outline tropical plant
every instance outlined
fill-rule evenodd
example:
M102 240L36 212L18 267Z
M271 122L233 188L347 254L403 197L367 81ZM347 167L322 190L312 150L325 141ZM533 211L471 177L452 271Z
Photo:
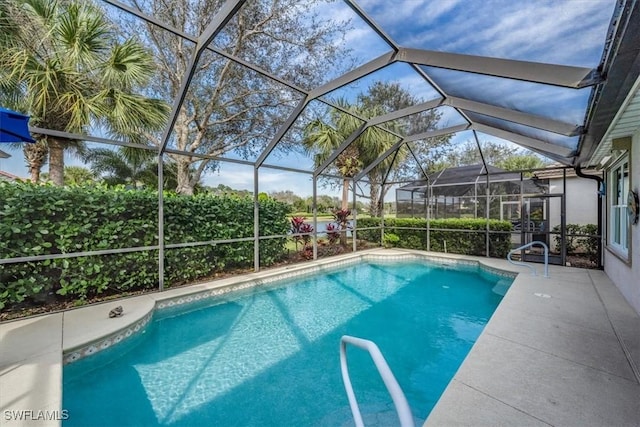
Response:
M322 164L340 145L363 125L363 121L355 117L373 118L420 103L420 99L414 97L397 83L374 82L365 93L358 94L356 105L350 105L344 100L339 101L340 106L352 114L336 110L332 111L327 119L316 119L307 126L303 144L307 151L313 155L316 166ZM385 123L381 126L368 127L354 142L337 157L335 163L329 168L343 177L342 210L348 207L348 180L365 167L371 164L396 143L400 139L393 133L409 135L426 132L434 129L440 117L439 113L433 109ZM449 143L450 136L443 136L422 141L421 150L414 147L413 151L417 156L417 160L407 156L408 150L401 148L396 155L391 155L367 172L369 195L360 194L370 199L369 208L370 215L377 216L381 215L380 203L389 187L381 189L383 181L390 176L396 180L413 179L424 163L441 153Z
M313 232L313 226L305 221L307 219L304 217L292 217L291 220L291 232L293 235L293 239L295 243L297 248L300 243L302 246L302 252L308 247L312 237L308 234Z
M334 152L341 144L362 127L363 123L357 116L374 117L382 114L382 110L377 107L366 108L361 106L350 105L344 100L338 100L341 107L352 114L346 113L332 108L328 122L321 119L312 120L306 127L303 146L307 152L312 155L316 167L322 165ZM385 151L391 147L396 140L394 136L381 128L373 126L365 129L354 142L337 156L332 166L343 179L342 188L341 210L347 210L349 198L349 182L363 167L369 164ZM382 168L386 165L379 165L378 168Z
M23 150L24 156L32 183L36 183L40 181L41 168L46 164L49 152L48 146L45 139L39 138L36 143L23 144Z
M422 177L423 170L427 170L429 165L449 150L451 135L446 135L422 139L417 143L410 143L400 148L396 156L392 155L379 165L368 173L369 191L369 215L374 216L381 216L381 202L391 186L382 187L383 181L401 181L413 180L417 177ZM358 104L367 109L386 114L419 104L424 101L413 95L396 82L387 82L377 81L372 84L365 93L358 94ZM436 109L431 109L400 118L383 124L386 129L408 136L435 130L442 114ZM366 151L370 158L362 160L366 164L376 159L381 154L387 150L388 146L378 146L379 151L371 150ZM388 134L389 146L398 140ZM407 147L411 149L410 156Z
M101 148L89 150L82 158L91 164L91 169L96 176L100 177L107 185L124 185L130 188L138 189L145 188L156 188L158 184L158 158L155 152L122 146L115 150ZM170 159L163 162L163 188L173 191L177 185L177 168L175 162ZM199 193L202 187L199 181L194 188Z
M330 244L334 244L338 242L340 238L339 225L333 223L329 223L326 225L327 237Z
M97 176L101 177L104 182L110 185L116 185L121 184L128 185L134 188L157 186L157 165L154 161L154 154L149 151L144 151L127 147L118 147L116 150L101 148L90 150L84 159L91 164L91 170Z
M155 69L152 56L133 38L123 40L110 23L103 11L91 3L77 0L13 0L0 3L0 14L4 35L0 40L0 72L3 82L3 89L13 94L14 99L20 98L22 110L31 115L31 124L42 128L81 134L94 124L105 129L109 134L138 142L143 131L159 130L165 123L169 107L161 100L148 98L137 93L149 80ZM57 185L64 185L64 150L82 146L81 141L57 136L34 134L35 139L46 144L49 156L49 177ZM32 179L37 180L43 152L41 148L37 154L28 156Z
M92 171L81 166L65 166L64 171L64 180L66 184L79 186L80 185L95 183L96 177ZM48 180L48 173L42 173L42 180Z
M89 170L83 167L79 166L65 166L64 173L64 178L66 183L74 185L83 185L83 184L95 182L95 177L93 173Z
M338 232L340 237L340 242L342 246L346 246L347 236L347 230L351 228L351 223L350 225L349 219L351 215L351 210L347 209L341 209L333 212L334 219L337 226L335 231Z

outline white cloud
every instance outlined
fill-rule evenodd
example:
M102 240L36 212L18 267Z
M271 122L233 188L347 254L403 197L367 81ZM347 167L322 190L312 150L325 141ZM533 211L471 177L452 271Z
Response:
M460 6L453 17L449 22L442 22L432 28L424 28L412 37L411 42L418 44L427 42L431 45L424 48L499 57L576 65L584 61L584 56L587 51L597 51L596 60L598 60L615 2L607 0L575 0L570 2L547 1L525 2L510 2L495 1L489 2L469 1Z
M449 1L428 2L425 7L420 8L421 12L417 15L418 21L426 23L431 23L442 17L442 16L456 8L459 4L464 3L460 0L447 0Z
M479 1L444 0L440 1L418 0L391 1L381 0L363 0L358 3L375 20L401 45L435 50L573 65L593 66L597 64L611 16L616 2L612 0L583 0L561 1L552 0L524 1L499 0Z
M440 98L440 94L421 76L417 74L413 69L411 72L401 77L396 80L400 85L411 93L412 96L427 101Z

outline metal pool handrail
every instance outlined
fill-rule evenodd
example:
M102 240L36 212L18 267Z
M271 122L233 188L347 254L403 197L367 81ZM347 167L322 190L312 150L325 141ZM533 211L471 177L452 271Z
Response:
M537 273L536 268L530 265L523 262L517 261L513 261L511 257L513 253L517 252L532 246L537 245L541 245L544 249L544 277L549 277L548 261L549 255L549 249L546 243L539 241L533 241L522 246L512 250L508 253L507 258L510 263L514 265L519 265L527 267L532 270L532 275L536 277Z
M408 403L404 394L377 345L372 341L346 335L341 337L340 350L340 356L342 376L356 427L364 427L364 424L349 376L346 355L346 345L351 344L355 346L368 351L376 367L382 378L384 383L392 398L399 418L401 427L415 427L413 417Z

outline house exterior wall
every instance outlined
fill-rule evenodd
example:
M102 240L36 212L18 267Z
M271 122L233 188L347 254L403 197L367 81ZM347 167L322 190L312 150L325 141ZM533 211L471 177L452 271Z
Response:
M640 224L631 225L630 232L630 236L629 255L628 260L623 260L614 254L612 251L605 249L604 254L604 264L605 272L620 290L627 300L636 311L640 313ZM630 152L630 188L636 192L640 191L640 129L632 137L632 144Z
M573 175L566 177L566 190L563 186L563 177L549 178L549 192L552 194L564 194L566 214L565 223L583 225L592 224L597 225L598 221L598 183L594 180L579 177ZM561 224L561 198L557 197L553 197L549 199L549 210L548 214L550 231ZM561 237L554 234L549 237L550 250L559 252Z
M597 224L598 200L597 192L598 188L598 183L594 180L572 176L566 178L566 189L564 190L566 205L566 224L577 224L581 225L592 224ZM551 198L549 205L549 211L550 224L551 230L555 225L560 225L561 219L561 202L559 198ZM563 193L563 182L562 178L551 178L549 182L551 194Z

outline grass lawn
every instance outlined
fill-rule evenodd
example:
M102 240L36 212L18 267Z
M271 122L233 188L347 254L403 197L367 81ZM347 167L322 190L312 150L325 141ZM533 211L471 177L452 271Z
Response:
M313 215L312 213L302 212L295 212L297 213L293 213L288 216L289 218L298 217L302 217L306 218L307 221L312 221L313 219ZM334 220L334 216L330 214L318 214L317 219L323 221L330 220Z

